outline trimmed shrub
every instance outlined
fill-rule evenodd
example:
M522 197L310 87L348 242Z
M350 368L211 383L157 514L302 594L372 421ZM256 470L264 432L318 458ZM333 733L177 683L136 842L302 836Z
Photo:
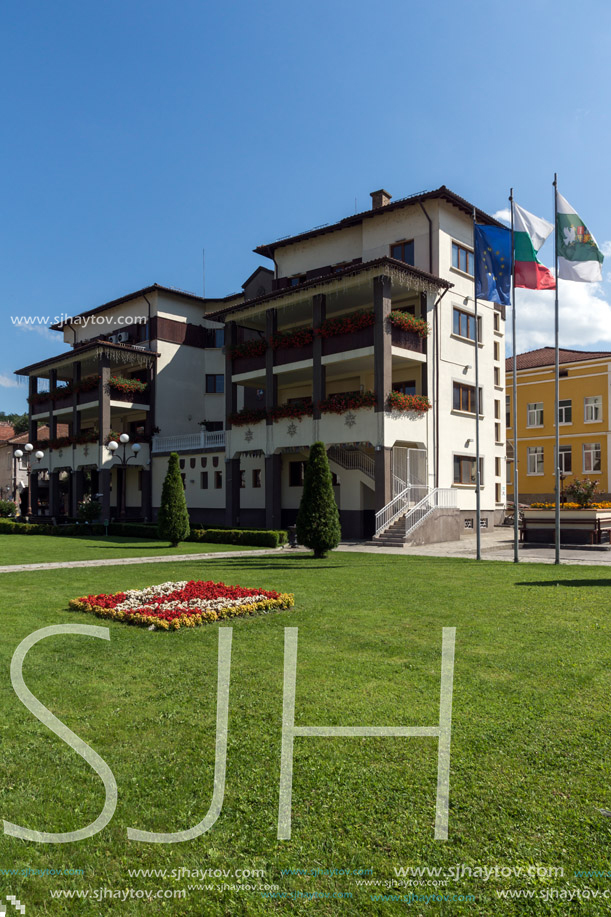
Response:
M15 517L16 513L16 504L11 500L6 500L2 499L0 502L0 518L10 518Z
M158 534L160 539L167 539L172 547L176 547L180 542L185 540L190 534L190 525L184 488L179 467L179 458L177 452L172 452L169 457L168 470L163 484L161 502L158 518Z
M312 549L316 558L321 558L338 545L341 538L339 514L333 491L332 479L324 443L318 442L312 445L308 462L305 471L303 491L296 522L297 533L299 542Z

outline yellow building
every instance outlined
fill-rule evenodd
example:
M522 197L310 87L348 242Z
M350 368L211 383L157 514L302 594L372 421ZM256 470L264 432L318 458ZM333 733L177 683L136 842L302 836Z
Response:
M560 469L563 489L576 478L587 478L598 481L600 494L608 494L610 489L611 431L609 388L611 384L611 352L589 352L559 349L560 377ZM548 347L517 355L517 394L519 501L527 503L543 500L553 500L555 487L554 365L555 359L554 348ZM506 362L507 492L509 501L513 501L513 425L512 382L513 360L509 357Z

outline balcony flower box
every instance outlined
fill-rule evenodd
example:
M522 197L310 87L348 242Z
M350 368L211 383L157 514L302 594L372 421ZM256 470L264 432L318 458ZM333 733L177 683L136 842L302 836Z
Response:
M302 403L286 404L278 405L269 412L274 422L287 418L301 420L302 417L308 416L312 416L313 412L313 407L311 403Z
M340 393L331 395L327 398L319 402L319 409L322 414L326 413L343 414L348 411L358 409L364 407L370 407L375 406L376 400L375 392L369 391L357 393Z
M412 412L420 414L424 414L432 407L428 397L421 395L410 395L395 391L390 391L387 401L390 411Z
M267 415L265 409L244 409L244 410L230 414L227 421L233 426L240 427L238 426L254 425L266 420Z

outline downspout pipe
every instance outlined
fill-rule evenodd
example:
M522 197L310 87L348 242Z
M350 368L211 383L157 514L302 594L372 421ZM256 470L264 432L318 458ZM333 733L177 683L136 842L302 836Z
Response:
M420 202L420 206L428 222L429 252L429 273L432 274L433 272L433 236L432 221L422 202Z
M435 488L439 487L439 381L440 359L440 350L439 311L438 307L444 297L448 291L447 287L437 299L433 307L433 317L435 333L435 400L434 398L435 407Z

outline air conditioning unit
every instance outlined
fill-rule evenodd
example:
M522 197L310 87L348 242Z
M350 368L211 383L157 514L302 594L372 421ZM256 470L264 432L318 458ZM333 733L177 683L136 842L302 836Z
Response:
M116 335L116 339L117 343L125 343L129 341L129 333L125 331L121 332Z
M114 334L113 334L108 337L108 341L112 343L116 343L117 341L118 335Z

